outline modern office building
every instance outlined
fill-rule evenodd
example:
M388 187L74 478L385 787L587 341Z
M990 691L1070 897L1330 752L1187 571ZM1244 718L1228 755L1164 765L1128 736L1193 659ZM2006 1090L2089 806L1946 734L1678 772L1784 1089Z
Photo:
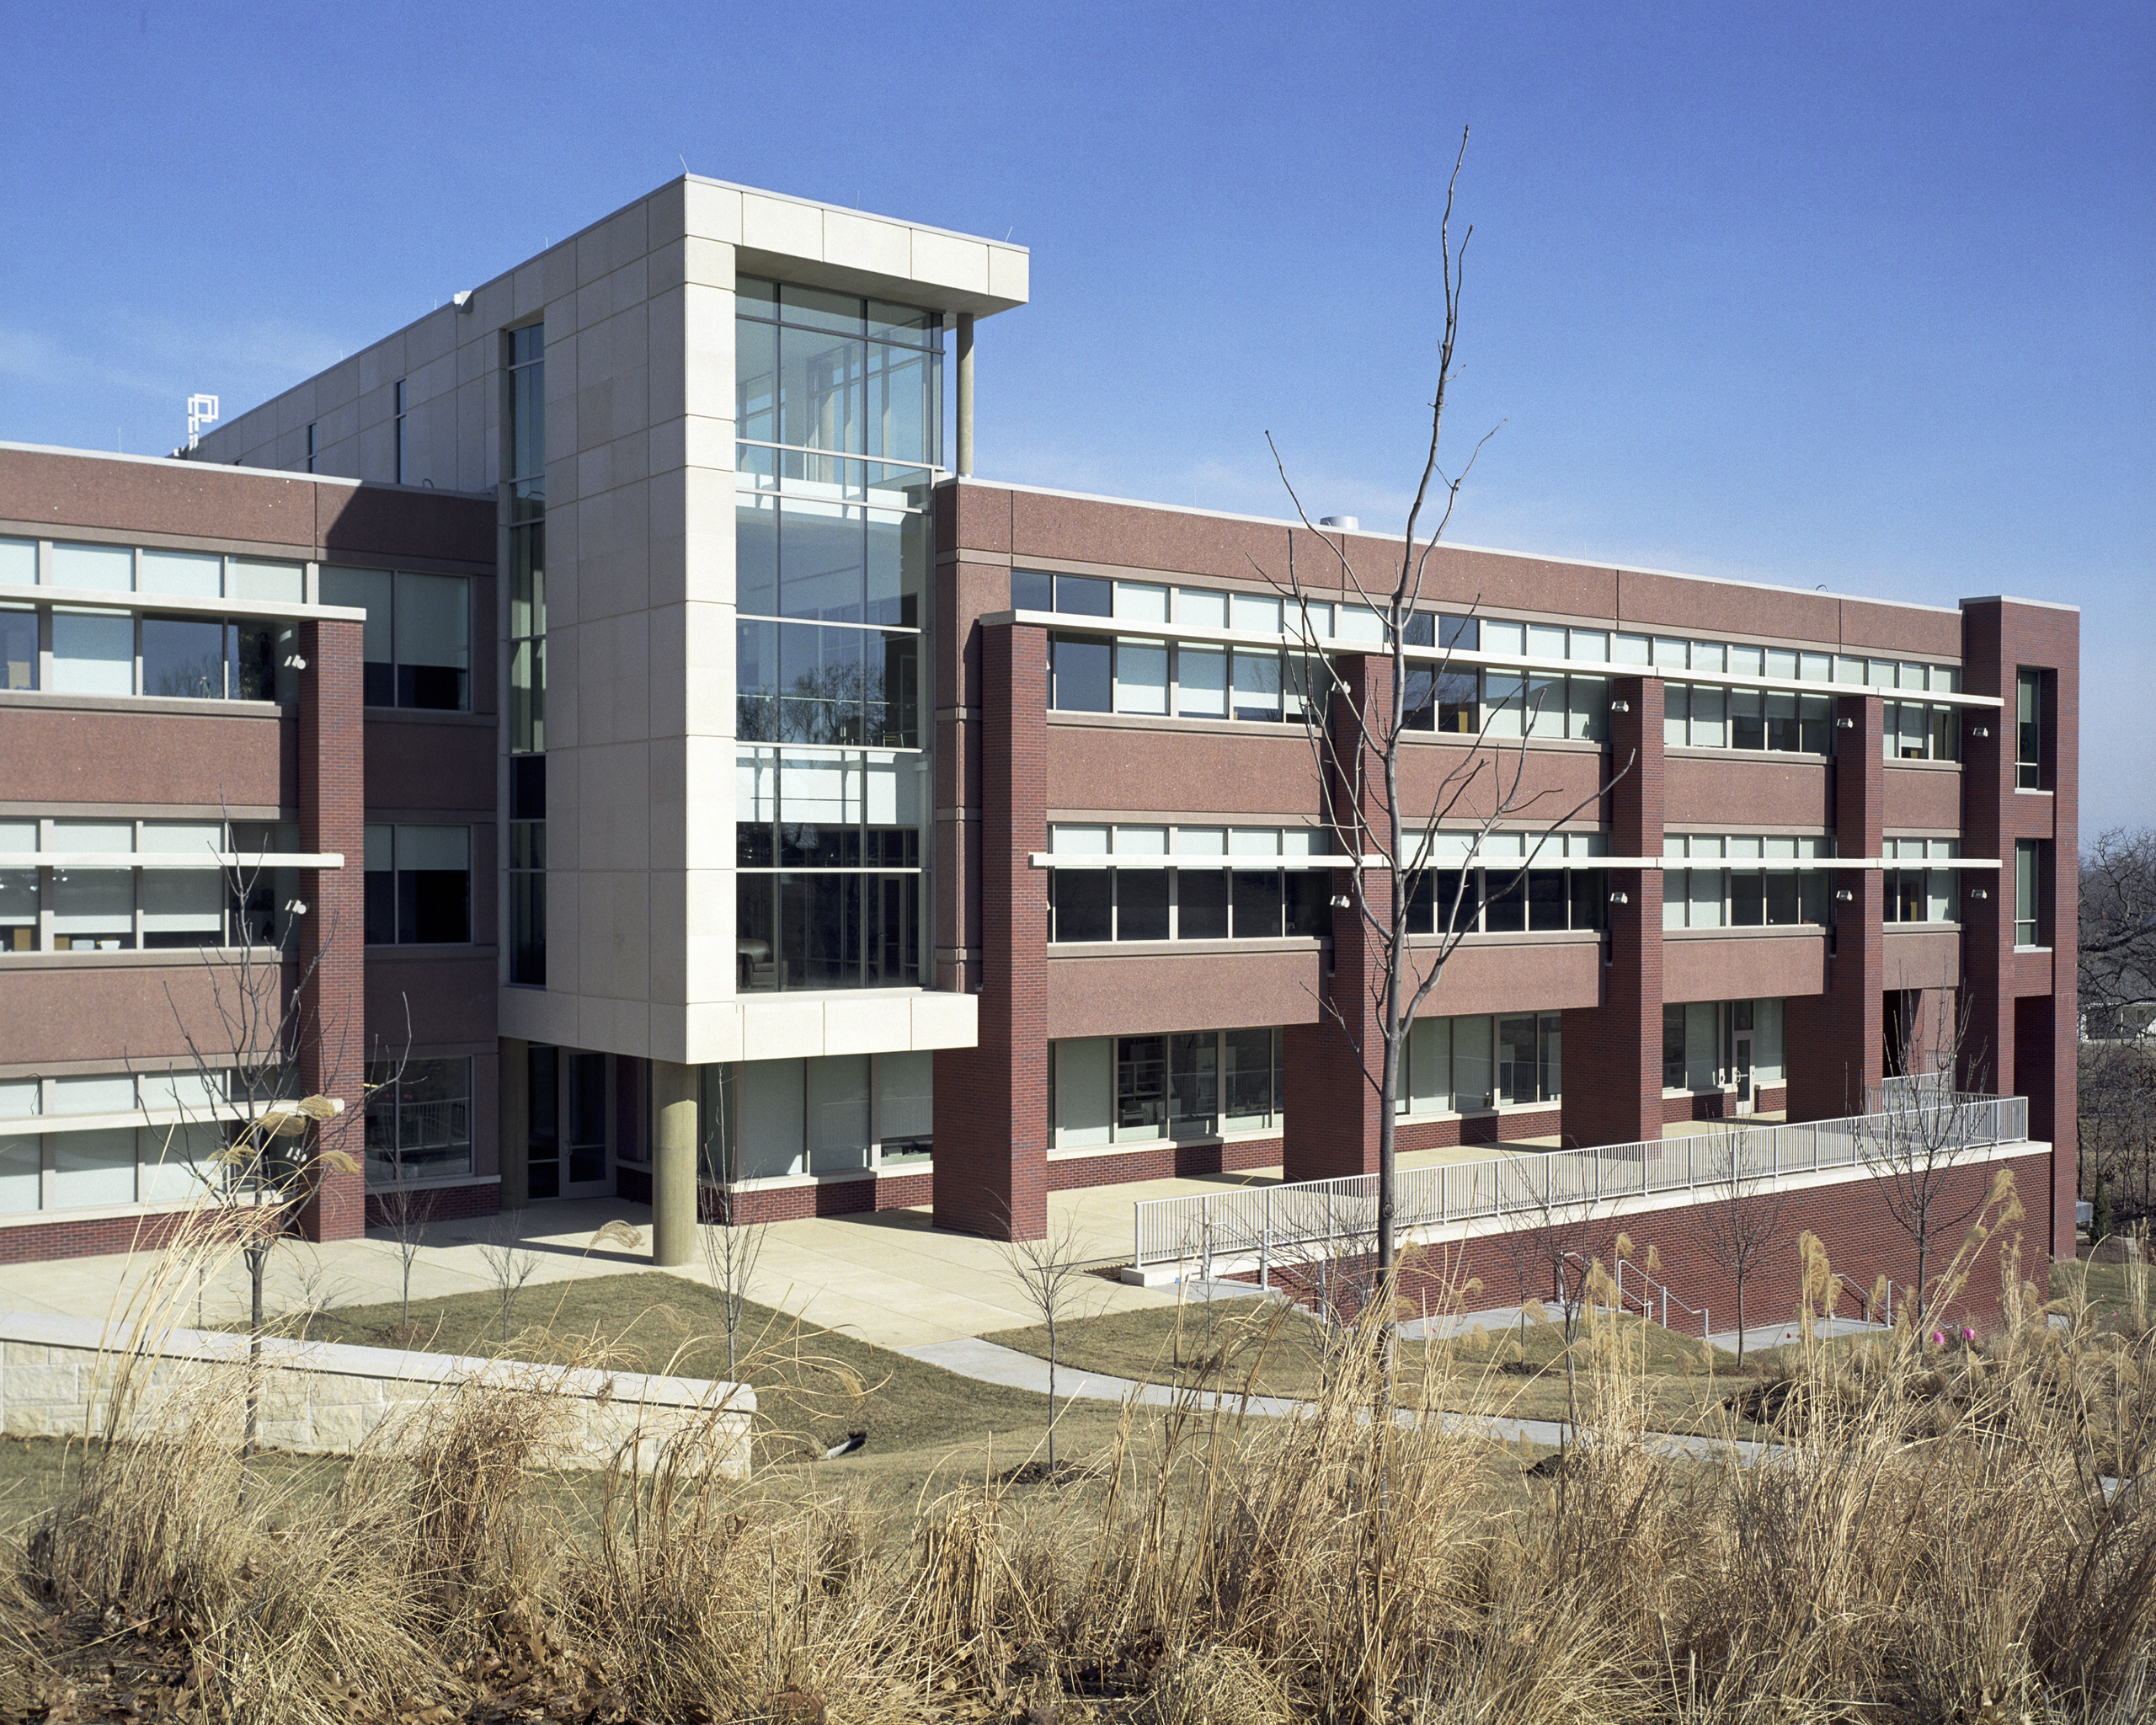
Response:
M700 1171L750 1218L930 1204L942 1226L1033 1232L1054 1188L1279 1165L1291 1181L1372 1167L1370 943L1348 910L1338 798L1312 739L1391 685L1384 625L1346 582L1389 583L1384 537L1001 484L971 477L974 326L1027 298L1022 248L690 177L676 181L157 462L15 449L0 458L1 626L14 628L0 708L0 882L35 902L5 964L54 1005L0 1019L0 1095L25 1115L0 1253L81 1252L168 1201L147 1163L85 1235L68 1085L106 1082L97 1132L146 1103L136 1019L210 921L167 924L156 850L166 822L275 825L312 940L337 946L381 1085L335 1074L367 1118L370 1178L457 1213L601 1193L654 1204L659 1255L680 1252ZM1478 846L1475 788L1439 823L1416 929L1470 928L1412 1036L1400 1104L1401 1146L1654 1140L1668 1121L1754 1113L1838 1118L1958 1023L1961 1083L2025 1096L2048 1189L2022 1194L2053 1250L2072 1251L2077 614L2052 606L1977 598L1953 611L1481 550L1440 549L1406 636L1410 801L1500 751L1519 787ZM168 690L168 620L204 616L224 630L220 691ZM77 869L136 882L125 941L84 952ZM130 846L69 836L69 823L134 821ZM134 628L129 665L77 643ZM321 1226L358 1226L356 1185Z

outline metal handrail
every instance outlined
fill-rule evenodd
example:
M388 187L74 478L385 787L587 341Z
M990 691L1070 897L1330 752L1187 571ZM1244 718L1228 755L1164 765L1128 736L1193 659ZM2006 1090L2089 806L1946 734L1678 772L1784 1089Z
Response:
M1729 1186L1860 1167L1907 1123L1889 1111L1872 1114L1784 1124L1728 1128L1720 1134L1504 1156L1470 1163L1401 1170L1395 1180L1395 1226L1399 1232L1620 1199ZM1257 1259L1262 1275L1299 1250L1374 1236L1378 1190L1374 1173L1137 1202L1134 1219L1134 1263L1140 1267L1204 1258ZM2025 1097L1956 1097L1952 1102L1957 1148L1976 1148L2027 1139ZM1714 1146L1716 1154L1702 1166L1701 1146Z

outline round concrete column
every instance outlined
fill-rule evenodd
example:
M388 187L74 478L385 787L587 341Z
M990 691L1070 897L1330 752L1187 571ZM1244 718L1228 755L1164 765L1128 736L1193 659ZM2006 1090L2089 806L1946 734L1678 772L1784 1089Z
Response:
M498 1088L499 1202L502 1210L520 1210L528 1204L529 1044L523 1039L501 1038L499 1044Z
M957 472L960 477L970 477L974 470L974 316L970 312L959 312L957 318L956 344Z
M654 1265L665 1267L687 1264L695 1252L697 1210L698 1114L696 1067L654 1060L651 1064L651 1089L654 1119L652 1258Z

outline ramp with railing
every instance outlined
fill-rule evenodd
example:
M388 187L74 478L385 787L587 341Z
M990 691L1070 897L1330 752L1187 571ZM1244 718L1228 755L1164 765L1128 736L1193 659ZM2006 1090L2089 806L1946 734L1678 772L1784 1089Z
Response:
M1497 1156L1476 1162L1400 1169L1395 1182L1395 1229L1402 1240L1416 1231L1517 1217L1524 1226L1578 1212L1586 1204L1668 1194L1693 1193L1700 1200L1761 1188L1763 1183L1864 1166L1920 1130L1951 1155L2026 1140L2027 1099L1960 1094L1940 1088L1914 1088L1877 1114L1793 1124L1731 1127L1682 1137ZM1226 1264L1258 1268L1367 1251L1377 1226L1378 1177L1369 1174L1142 1201L1135 1204L1134 1264L1138 1272L1164 1265L1198 1266L1209 1275Z

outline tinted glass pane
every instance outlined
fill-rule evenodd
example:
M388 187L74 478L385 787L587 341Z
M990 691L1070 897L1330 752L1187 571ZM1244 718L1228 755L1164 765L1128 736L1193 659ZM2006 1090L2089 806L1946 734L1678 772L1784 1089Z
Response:
M1764 926L1764 892L1762 876L1755 871L1732 870L1729 876L1731 914L1732 925L1738 927Z
M224 693L223 624L216 621L147 617L141 622L142 693L153 696L198 698L221 698Z
M1059 711L1106 712L1111 711L1110 644L1104 640L1060 636L1054 638L1052 649L1053 706Z
M779 986L779 970L776 955L775 913L776 877L744 874L737 877L737 985L743 991L771 991Z
M1114 874L1118 915L1116 938L1124 941L1166 940L1169 934L1169 875L1166 869L1117 870Z
M1177 870L1177 937L1182 939L1225 939L1228 936L1229 881L1225 872Z
M1011 579L1011 598L1013 609L1044 612L1053 610L1052 579L1047 573L1014 569Z
M780 624L778 729L781 740L821 744L859 743L862 740L865 655L874 638L862 630L800 624Z
M737 435L761 442L777 441L777 332L770 324L738 318L734 331L737 387ZM737 298L737 310L745 308Z
M1559 871L1535 870L1528 876L1529 927L1534 930L1561 930L1566 927L1568 895L1566 874Z
M737 624L736 673L737 692L736 736L745 741L776 741L778 737L777 695L780 685L778 646L779 624L744 622Z
M1059 942L1105 942L1113 938L1113 876L1110 871L1058 869L1052 878L1053 938Z
M134 618L125 616L113 617L56 613L52 619L54 686L58 692L101 695L128 695L134 692Z
M37 687L38 656L36 615L33 611L0 611L0 689L27 690Z
M846 622L863 621L866 548L864 510L846 505L782 499L778 510L779 613L786 617Z
M1472 734L1479 729L1478 674L1473 671L1454 670L1442 673L1438 678L1435 689L1438 731L1447 733Z
M1486 879L1485 930L1492 932L1523 931L1526 926L1527 904L1527 884L1525 879L1492 871Z
M470 940L468 872L463 869L400 870L398 877L398 916L401 939L410 943L462 943Z
M862 886L865 981L868 986L920 986L921 981L919 908L922 881L917 875L878 875L864 877Z
M1233 938L1279 938L1283 930L1283 894L1279 871L1237 872L1233 873Z
M864 666L865 739L872 745L885 747L914 747L919 745L919 636L909 633L864 634L865 650L869 656Z
M1331 932L1331 875L1323 872L1291 871L1284 874L1284 911L1285 932L1292 937L1310 937L1326 936Z
M862 389L863 342L807 329L787 328L780 330L780 442L804 448L857 453L862 450Z
M1069 614L1107 617L1113 613L1113 583L1102 578L1059 574L1054 578L1055 610Z

